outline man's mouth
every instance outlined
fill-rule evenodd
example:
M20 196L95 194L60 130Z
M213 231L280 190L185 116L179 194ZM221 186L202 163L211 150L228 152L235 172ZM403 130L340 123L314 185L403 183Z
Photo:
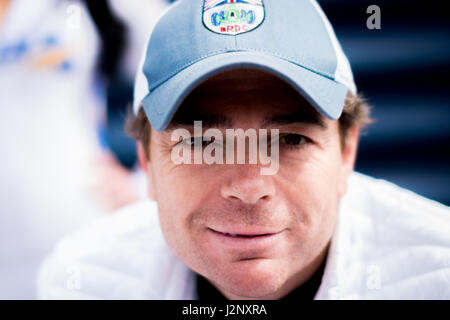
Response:
M236 227L237 228L206 228L205 240L213 249L218 251L225 250L234 254L233 257L237 256L239 257L239 261L243 259L247 261L251 258L253 259L275 254L276 249L284 242L285 229L278 231L266 228L251 228L253 229Z
M260 237L266 236L274 234L275 233L271 233L255 234L240 234L234 233L220 232L213 230L213 231L221 234L226 236L235 237L247 238Z
M281 232L279 231L250 231L252 230L245 231L241 231L237 232L233 231L220 231L210 228L208 228L209 230L218 235L225 237L240 239L256 239L261 238L259 239L271 237L279 233Z

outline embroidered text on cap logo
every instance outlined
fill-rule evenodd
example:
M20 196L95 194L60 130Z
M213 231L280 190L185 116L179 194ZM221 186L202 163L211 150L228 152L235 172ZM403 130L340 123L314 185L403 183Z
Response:
M263 22L265 14L264 5L262 0L205 0L203 10L203 21L205 26L212 31L220 34L235 35L247 32L252 30L259 26Z

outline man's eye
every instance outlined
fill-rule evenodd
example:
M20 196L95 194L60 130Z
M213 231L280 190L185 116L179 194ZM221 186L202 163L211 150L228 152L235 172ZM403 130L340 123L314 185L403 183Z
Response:
M301 135L297 134L287 134L279 138L281 143L290 147L294 147L299 146L307 142L307 138Z
M186 147L190 147L192 148L196 145L194 144L200 145L203 147L204 147L211 143L212 141L203 140L205 139L202 137L194 137L186 139L180 141L180 145L181 144Z

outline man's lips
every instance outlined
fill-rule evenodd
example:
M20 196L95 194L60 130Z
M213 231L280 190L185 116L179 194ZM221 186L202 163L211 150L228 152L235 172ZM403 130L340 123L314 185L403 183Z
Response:
M242 238L246 239L259 238L264 238L273 236L282 232L282 231L260 230L237 230L233 229L225 230L217 230L212 228L208 228L209 230L218 235L219 235L232 238Z
M214 228L206 228L205 239L204 237L205 245L210 247L210 250L221 252L222 249L229 253L231 252L233 257L238 257L238 261L259 258L274 255L276 250L282 242L284 238L284 232L287 228L280 231L276 231L264 229L222 228L218 228L220 231Z

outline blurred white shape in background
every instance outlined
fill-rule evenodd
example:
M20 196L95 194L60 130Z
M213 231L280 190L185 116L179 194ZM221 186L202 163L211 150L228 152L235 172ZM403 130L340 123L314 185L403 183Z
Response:
M93 220L105 212L98 204L92 191L93 179L96 174L93 164L101 152L96 131L100 114L104 109L104 94L94 83L95 64L99 46L99 40L85 8L80 1L44 0L0 0L8 3L5 14L0 21L0 230L0 299L35 299L35 274L42 259L61 236ZM141 49L147 39L153 18L148 16L150 11L158 16L164 5L164 1L154 0L156 7L143 10L143 3L152 7L151 1L140 1L113 0L117 13L127 9L123 20L131 23L130 33L131 49L126 60L127 69L135 72Z
M119 18L127 24L128 32L128 47L125 54L123 66L125 73L129 75L133 81L134 79L142 53L146 46L152 30L158 19L165 11L168 8L169 0L109 0L112 8Z
M36 269L43 256L59 237L93 219L101 211L89 194L90 161L98 149L96 133L96 114L103 103L92 88L94 64L98 47L98 40L93 27L83 7L78 2L70 2L80 8L80 28L71 28L65 21L70 17L66 11L68 3L55 0L12 0L7 8L0 32L0 153L0 298L34 298L34 278Z

